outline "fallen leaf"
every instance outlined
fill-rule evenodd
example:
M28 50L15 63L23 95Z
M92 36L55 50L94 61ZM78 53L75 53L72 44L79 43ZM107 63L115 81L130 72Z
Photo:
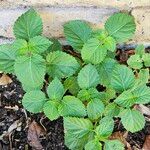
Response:
M133 106L143 114L150 116L150 108L147 107L142 104L137 105Z
M40 126L37 122L33 121L29 126L28 133L28 135L27 139L28 137L28 142L31 147L36 150L43 150L43 146L41 145L39 137L41 137L39 136L45 134L45 131L42 126Z
M8 75L4 74L0 77L0 85L5 85L9 84L13 82L12 80Z
M9 127L7 132L10 134L14 129L16 129L22 125L22 123L18 120L17 120L11 125L9 126L11 127Z
M116 139L123 143L127 148L127 150L132 150L131 146L130 145L126 140L128 133L129 132L123 132L117 131L119 132L114 132L109 139L111 140L115 140Z
M147 135L144 143L143 146L142 150L150 150L150 135Z

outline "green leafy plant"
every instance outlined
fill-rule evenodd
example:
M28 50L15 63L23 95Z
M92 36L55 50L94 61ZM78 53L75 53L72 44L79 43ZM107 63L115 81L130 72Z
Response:
M22 101L23 106L29 111L33 113L43 112L51 120L55 120L61 116L62 116L64 121L65 141L66 146L72 150L100 150L103 148L106 150L124 150L124 145L118 140L110 140L109 138L114 130L114 119L119 118L125 129L133 133L139 131L144 127L145 123L144 116L133 106L140 104L145 104L150 102L150 89L147 85L149 78L149 69L150 63L148 58L150 54L146 53L143 45L139 45L135 51L135 55L130 56L127 62L129 67L121 64L115 59L116 45L131 39L134 34L136 26L133 17L125 13L117 13L108 18L103 29L99 29L93 30L85 21L75 20L68 22L64 24L64 33L69 44L73 47L74 51L79 57L73 56L63 51L59 42L55 39L49 39L42 36L42 19L32 8L17 19L14 26L14 34L16 39L12 44L0 45L0 69L5 73L12 73L16 75L26 92ZM49 80L45 81L44 75L49 74ZM46 93L44 93L42 89L43 85L46 85Z

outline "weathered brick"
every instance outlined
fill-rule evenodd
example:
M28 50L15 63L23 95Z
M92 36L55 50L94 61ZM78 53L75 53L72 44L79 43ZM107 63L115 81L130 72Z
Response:
M137 26L137 28L135 36L135 40L136 42L139 41L146 41L144 42L149 41L150 43L150 8L141 9L143 8L139 9L134 9L132 12L132 14L135 18Z
M45 8L43 9L38 9L38 11L40 14L43 20L44 28L44 35L48 36L49 37L59 37L59 38L63 37L63 24L68 21L71 20L78 19L85 20L96 26L102 26L102 25L108 16L110 16L112 13L120 11L118 9L92 8L75 8L77 9L71 8L67 8L69 9L63 8ZM14 37L12 28L15 21L19 15L20 15L27 10L25 9L16 9L12 10L4 10L0 11L0 36L9 37Z
M26 1L22 0L2 0L0 3L1 3L0 8L12 8L20 6L34 6L38 7L45 6L67 6L71 7L80 6L84 6L88 7L92 6L103 7L113 7L117 8L128 9L134 7L149 6L150 4L150 0L24 0Z
M44 28L44 32L42 33L48 37L55 37L60 39L64 38L63 31L63 24L68 21L70 20L79 19L85 20L91 23L92 26L97 27L103 27L104 23L109 16L114 13L120 11L120 9L112 8L102 8L88 7L90 8L84 7L79 7L75 8L75 7L71 8L63 7L46 7L42 8L38 8L36 9L40 14L43 20ZM150 42L150 19L149 21L150 15L150 9L146 7L147 8L139 8L133 9L132 14L135 18L137 25L137 30L134 39L128 43L134 43L138 42L142 43L146 42L146 43ZM21 9L17 8L19 9L8 9L0 10L0 36L11 38L14 38L13 33L13 25L18 16L19 16L28 9Z

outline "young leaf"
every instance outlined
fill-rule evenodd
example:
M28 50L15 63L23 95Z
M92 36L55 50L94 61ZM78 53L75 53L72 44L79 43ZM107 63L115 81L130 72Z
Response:
M128 64L131 68L136 69L141 69L143 67L142 58L141 60L140 55L136 54L131 56L130 57L127 61Z
M138 45L135 49L135 53L141 56L145 53L145 48L143 44Z
M28 40L30 41L28 42L25 40L21 39L17 39L13 44L13 48L17 50L18 54L23 55L23 54L34 53L40 54L47 50L48 48L52 43L51 41L44 37L40 36L35 36L37 37L34 37Z
M96 66L94 66L90 64L89 64L85 66L80 70L80 71L78 75L78 80L77 78L79 86L81 89L85 89L83 88L87 89L92 87L96 87L99 83L99 75L95 67Z
M102 44L99 40L95 38L92 38L88 40L84 45L81 52L82 59L87 63L98 64L103 61L107 54L107 50L105 46L103 45Z
M139 131L143 129L145 124L145 119L143 115L138 111L136 110L126 109L122 112L121 119L122 123L126 130L131 132L133 133Z
M88 116L91 120L95 120L99 118L102 114L104 110L104 106L103 102L99 99L94 99L90 101L87 106L87 112Z
M13 49L11 44L2 44L4 45L0 45L0 70L6 73L14 73L14 65L17 54L17 51L14 49Z
M138 78L137 79L144 84L148 83L148 81L150 77L149 73L149 69L148 68L146 69L141 69L138 75Z
M91 37L91 33L92 31L90 27L86 22L79 20L74 20L72 21L71 21L65 24L64 27L64 33L66 37L67 40L72 47L76 50L80 52L85 42Z
M42 53L46 51L51 44L52 46L52 42L48 39L44 37L40 36L36 36L30 39L28 44L29 50L34 52L35 53L41 54Z
M87 119L81 118L69 117L65 117L64 120L64 131L65 129L66 133L69 132L77 138L79 138L79 139L85 136L90 136L88 135L92 132L93 128L93 125L91 121Z
M117 63L114 59L108 58L107 57L104 61L97 65L96 64L96 68L100 76L100 84L104 85L105 86L110 86L111 78L113 69L114 69L117 64Z
M86 110L84 104L77 98L73 96L65 96L62 101L61 105L59 107L59 111L61 115L67 117L67 116L78 117L82 117L86 116Z
M142 59L144 63L144 64L146 67L150 67L150 54L149 53L145 53L144 55L143 53Z
M15 72L17 76L17 78L24 84L27 89L24 90L28 90L28 91L32 89L41 89L41 88L43 84L45 72L46 71L45 60L39 55L35 54L31 56L23 56L17 57L17 58L15 62Z
M107 140L106 142L105 140L104 150L125 150L124 146L123 142L122 144L119 140Z
M102 144L98 141L100 140L95 139L90 141L85 145L85 150L102 150Z
M98 99L102 98L101 97L100 91L99 93L96 88L91 88L89 89L84 89L80 90L77 96L80 100L84 102L85 101L89 101L96 98Z
M13 27L15 37L18 39L24 39L28 41L29 39L34 37L35 36L41 35L43 26L42 25L42 21L40 17L36 12L34 9L30 9L18 18L14 25L14 29Z
M114 127L114 120L110 117L106 116L108 117L103 117L105 118L101 119L99 123L101 125L97 126L97 127L95 131L97 135L100 140L103 140L107 138L112 134Z
M47 101L44 105L43 109L44 113L46 116L47 117L52 121L55 120L60 116L58 110L59 103L55 101L49 100L51 101Z
M47 91L48 95L51 100L55 100L60 101L61 100L63 96L65 91L64 92L64 88L62 84L58 78L55 78L49 85Z
M108 104L105 108L104 113L105 116L113 117L118 116L119 112L120 112L120 108L114 103L112 103Z
M79 65L76 59L70 55L60 51L57 51L49 53L47 57L46 56L47 64L47 70L49 75L54 78L54 77L63 78L72 76L79 68Z
M79 87L77 81L77 77L72 77L74 76L67 78L64 82L64 86L66 90L70 90L68 91L73 95L77 95L77 93L78 93L80 88Z
M132 70L127 67L122 65L117 65L119 66L116 66L112 73L111 84L114 89L119 92L122 92L133 87L135 82L135 78L133 73Z
M38 113L42 111L43 110L43 106L46 101L46 98L44 93L39 90L34 90L36 91L31 91L26 93L23 98L22 103L25 108L30 112L34 113Z
M106 49L112 52L115 52L116 48L116 42L114 38L110 36L109 36L105 39L104 43L104 47L105 45Z
M12 45L13 49L15 49L16 50L18 55L23 55L28 53L29 51L30 53L27 41L22 39L17 39L17 41L16 39Z
M133 36L135 31L136 27L134 19L134 17L124 13L117 13L113 15L106 21L105 26L105 28L111 37L112 36L117 42L121 43L119 42L125 42Z
M95 30L93 33L93 38L94 38L98 39L100 43L104 45L107 50L114 52L116 49L116 42L114 38L108 35L107 31L105 30L97 29L99 30Z

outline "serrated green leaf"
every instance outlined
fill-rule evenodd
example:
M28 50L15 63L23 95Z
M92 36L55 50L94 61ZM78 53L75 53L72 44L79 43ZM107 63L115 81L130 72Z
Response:
M105 142L104 149L105 150L125 150L124 146L123 142L122 144L119 140L108 140Z
M90 64L89 64L85 66L80 70L80 71L78 75L78 76L77 80L80 88L83 89L85 88L86 89L93 87L96 87L99 83L99 75L95 67L96 66L94 66Z
M99 99L93 99L88 103L87 108L87 112L88 116L91 120L95 120L99 118L102 114L103 112L105 107L104 106L103 102Z
M136 95L135 95L129 90L127 91L125 91L115 99L115 103L116 103L121 106L124 107L130 108L133 104L134 105L137 99Z
M116 66L112 73L111 84L114 89L119 92L122 92L133 87L135 82L135 78L133 73L132 70L127 67L123 65L120 65Z
M138 45L135 49L135 53L141 56L145 53L145 48L143 44Z
M28 43L29 50L34 52L35 53L41 54L42 53L46 51L51 44L52 46L52 42L48 39L44 37L40 36L36 36L32 38L31 38Z
M86 110L84 104L77 98L73 96L65 96L62 101L60 106L59 107L59 111L62 116L66 117L70 116L75 117L82 117L86 116Z
M50 40L52 43L48 49L48 52L58 51L62 51L62 46L58 39L52 38L50 38Z
M13 49L11 44L2 44L4 45L0 45L0 70L6 73L14 73L14 65L17 54L17 51L14 49Z
M150 54L148 53L146 53L142 55L142 59L144 63L144 64L146 67L150 67Z
M114 69L117 64L117 63L114 59L108 58L107 57L104 61L97 65L96 64L96 68L100 76L100 84L104 85L105 86L110 86L111 78L113 69Z
M68 118L64 118L64 130L66 131L65 134L65 144L69 149L74 150L83 150L83 149L85 145L88 141L93 139L93 125L91 121L87 119L82 118L66 117Z
M141 69L143 67L142 58L141 60L140 55L136 54L131 56L130 57L127 61L128 64L131 68L136 69Z
M141 84L143 85L138 85L138 86L130 90L125 91L120 95L116 98L115 103L116 103L121 106L123 107L127 107L128 108L135 104L146 104L150 102L150 88L145 85Z
M70 21L64 25L64 33L69 44L76 50L80 52L85 42L91 37L91 33L92 31L90 27L86 22L79 20L72 20L74 21Z
M77 82L77 77L71 77L67 78L64 82L64 86L67 91L68 89L70 93L74 95L78 95L76 94L78 93L80 88L79 87L78 83Z
M62 98L65 92L64 88L62 84L58 78L55 78L49 85L47 89L47 92L50 99L53 100L60 101Z
M15 62L15 74L16 74L18 79L22 82L23 86L24 84L26 88L25 90L30 91L32 89L41 89L41 88L43 84L45 72L46 71L45 60L39 55L35 54L31 56L23 56L17 57L17 58Z
M103 141L104 140L108 138L112 133L114 128L114 120L110 117L107 116L107 117L102 118L99 123L99 126L97 126L95 131L99 139Z
M60 116L58 110L59 103L55 101L54 101L50 100L52 101L47 101L44 105L43 109L44 113L46 116L47 117L52 121L55 120Z
M105 26L105 28L111 37L112 36L117 42L121 43L119 42L126 42L127 40L132 38L135 32L136 27L134 19L134 17L124 13L117 13L113 15L106 21Z
M139 104L145 104L150 103L150 88L145 85L143 85L139 86L141 85L138 86L131 92L135 95L136 99L136 103Z
M80 100L84 102L85 101L89 101L96 98L100 99L101 97L100 91L99 93L96 88L91 88L89 89L84 89L80 90L77 96Z
M148 81L150 77L149 73L149 69L148 68L146 69L141 69L138 75L138 78L137 78L139 82L142 82L144 84L148 83Z
M69 117L65 117L64 120L64 130L67 132L65 133L69 132L77 138L79 138L79 139L85 136L87 136L91 133L93 129L93 125L91 121L87 119L81 118Z
M31 9L29 10L20 16L15 23L14 26L13 31L14 29L14 34L17 39L24 39L28 41L29 39L34 37L35 36L41 35L43 26L42 25L42 21L40 17L36 12L34 9Z
M71 150L83 150L84 148L84 147L89 140L91 140L91 137L94 135L91 133L88 134L90 135L86 135L81 138L77 138L75 134L74 136L71 131L71 134L70 132L66 132L68 133L65 133L65 145Z
M145 124L145 119L143 115L138 111L136 110L126 109L122 112L121 121L126 130L131 132L133 133L139 131L143 129Z
M114 103L112 103L108 104L105 108L104 113L105 116L108 116L113 117L118 116L119 112L120 112L120 108Z
M102 150L102 144L97 140L96 139L89 141L85 146L85 150Z
M87 63L98 64L104 60L107 54L107 50L105 46L103 45L102 44L99 40L95 38L92 38L88 40L84 45L81 52L82 59Z
M50 76L54 78L54 77L63 78L72 76L79 68L79 65L76 59L70 55L60 51L57 51L49 53L47 57L46 56L47 64L47 71Z
M36 91L31 91L26 93L23 98L22 103L25 109L26 109L30 112L34 113L38 113L42 111L43 109L44 103L46 102L46 98L44 93L39 90L34 90Z

